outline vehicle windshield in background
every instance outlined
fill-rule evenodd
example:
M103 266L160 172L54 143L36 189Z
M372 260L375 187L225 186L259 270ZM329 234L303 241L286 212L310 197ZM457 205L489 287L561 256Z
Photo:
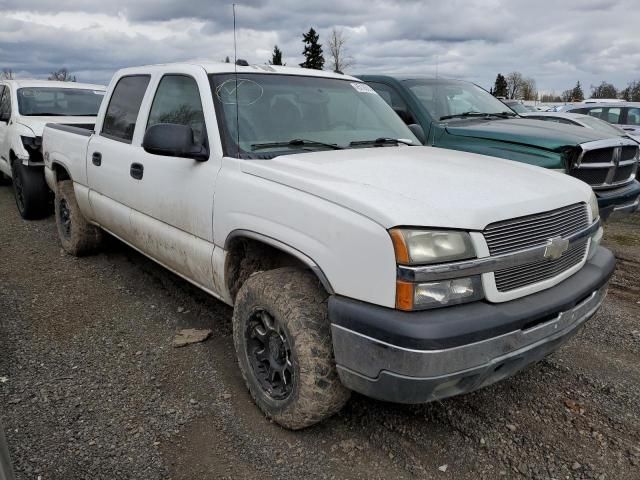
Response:
M458 116L462 118L479 114L496 115L502 117L513 114L510 108L481 88L471 83L461 81L441 79L416 79L405 81L409 88L436 122L444 117Z
M41 87L30 87L17 89L18 108L21 115L28 116L96 116L105 93L104 91L83 89L67 88Z
M531 110L521 103L519 102L510 102L504 104L506 105L514 111L518 113L529 113L536 110Z
M240 155L244 158L252 158L283 154L346 148L391 146L420 143L386 102L366 84L348 80L289 75L257 74L239 74L237 80L234 74L212 74L210 80L224 143L226 155L235 156L238 152L238 137Z

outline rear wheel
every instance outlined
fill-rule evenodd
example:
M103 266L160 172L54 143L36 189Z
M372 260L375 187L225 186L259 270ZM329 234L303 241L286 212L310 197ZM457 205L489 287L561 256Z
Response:
M89 254L97 250L101 242L102 236L102 231L97 227L87 222L79 208L76 199L72 180L59 182L55 199L55 217L60 241L64 250L71 255L78 256Z
M233 317L234 341L241 371L250 392L256 403L267 416L286 428L301 429L321 421L339 411L349 398L350 392L340 383L333 356L330 326L327 316L327 294L315 276L308 272L294 268L281 268L255 274L244 283L237 295Z
M46 217L50 213L49 196L49 190L46 184L42 168L36 166L36 168L25 166L18 160L14 160L12 167L14 194L18 210L22 218L28 220L32 220Z

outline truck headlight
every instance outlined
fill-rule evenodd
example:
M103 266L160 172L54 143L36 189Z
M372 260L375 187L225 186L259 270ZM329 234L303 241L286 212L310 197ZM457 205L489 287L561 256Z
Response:
M591 195L589 201L589 207L591 212L592 218L592 222L599 218L599 208L598 201L597 197L594 192L591 192Z
M414 265L438 263L474 258L475 253L470 236L467 232L448 230L423 230L415 229L395 228L390 230L395 252L397 264Z
M21 140L24 147L29 150L29 149L36 150L40 150L42 146L42 137L40 136L33 137L21 136Z
M424 283L411 283L398 280L396 287L396 308L407 311L427 309L448 306L480 300L484 297L480 276L453 279Z

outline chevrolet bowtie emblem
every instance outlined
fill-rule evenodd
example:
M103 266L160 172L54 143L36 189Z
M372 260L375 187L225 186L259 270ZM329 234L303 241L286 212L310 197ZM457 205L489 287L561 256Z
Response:
M559 259L565 251L566 252L569 246L569 240L565 239L561 237L555 237L548 240L546 246L544 253L544 258L551 260Z

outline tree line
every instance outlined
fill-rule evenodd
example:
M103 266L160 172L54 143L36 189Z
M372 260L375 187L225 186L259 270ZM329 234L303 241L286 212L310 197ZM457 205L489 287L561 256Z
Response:
M343 30L334 27L329 35L329 50L330 66L333 71L337 72L341 72L353 65L353 59L346 52L346 46L348 39ZM303 53L304 61L298 65L303 68L308 68L312 69L323 70L326 63L322 46L319 42L319 35L312 26L308 32L302 34L302 41L304 45ZM275 45L269 64L274 65L284 65L282 61L283 53L279 47Z
M512 99L540 101L544 103L576 102L583 101L585 97L584 90L579 80L575 86L564 91L559 95L554 92L539 95L533 78L524 76L519 72L515 71L504 76L499 72L490 91L494 96L508 99ZM623 99L627 101L640 101L640 80L630 82L624 89L618 89L611 83L603 81L598 85L591 85L590 90L590 98L599 99Z

